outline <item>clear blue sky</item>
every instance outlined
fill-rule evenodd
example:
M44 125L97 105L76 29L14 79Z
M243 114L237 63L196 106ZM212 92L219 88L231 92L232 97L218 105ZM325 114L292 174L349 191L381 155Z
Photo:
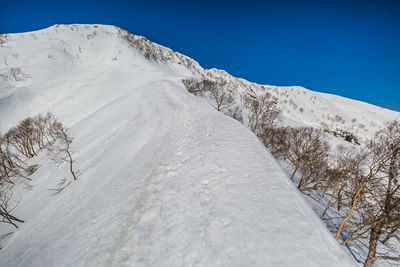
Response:
M35 30L61 23L94 23L118 25L134 33L145 36L151 40L187 55L198 61L203 67L223 69L234 75L262 84L285 85L300 85L313 90L336 94L400 110L400 1L323 1L278 1L208 1L157 1L153 0L131 1L116 0L112 1L30 1L22 0L18 1L0 0L0 32L19 32Z

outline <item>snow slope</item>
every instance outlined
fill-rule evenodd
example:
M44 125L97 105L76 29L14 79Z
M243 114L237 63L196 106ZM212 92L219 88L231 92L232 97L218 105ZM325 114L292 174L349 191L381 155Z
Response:
M42 165L31 177L33 188L29 190L21 183L14 191L15 200L21 200L15 214L27 221L5 241L0 252L0 266L353 266L354 262L336 242L301 196L270 154L250 131L234 120L216 111L205 101L186 92L181 82L182 77L198 77L200 72L208 72L184 56L161 47L164 59L157 61L121 37L121 30L115 27L98 25L58 25L36 32L10 35L0 51L0 118L0 130L4 132L23 118L50 111L68 126L75 139L73 145L77 169L81 172L79 179L57 195L53 192L61 178L68 177L67 168L53 166L44 152L30 162ZM13 229L0 225L1 234ZM379 116L392 116L389 111L382 111Z

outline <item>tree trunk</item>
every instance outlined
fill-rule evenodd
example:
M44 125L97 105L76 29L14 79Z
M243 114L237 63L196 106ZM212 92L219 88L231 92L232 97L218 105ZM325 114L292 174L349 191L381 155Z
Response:
M359 188L353 198L352 202L352 206L347 215L342 221L336 234L336 235L335 239L338 240L343 229L344 225L345 224L347 220L349 220L352 215L352 214L355 209L358 199L358 197L361 191L361 188Z
M72 175L74 180L78 180L77 179L76 175L73 169L73 160L71 155L69 151L67 149L67 154L69 158L69 165L70 171Z
M369 250L367 258L365 262L364 267L372 267L375 261L377 245L381 234L382 227L382 223L378 223L371 231L369 245Z
M320 217L322 219L330 207L335 195L341 180L344 176L343 172L335 183L329 200L326 207L324 211ZM338 210L340 210L339 207Z
M290 177L291 180L293 181L295 175L299 167L299 162L297 162L295 166L295 168Z

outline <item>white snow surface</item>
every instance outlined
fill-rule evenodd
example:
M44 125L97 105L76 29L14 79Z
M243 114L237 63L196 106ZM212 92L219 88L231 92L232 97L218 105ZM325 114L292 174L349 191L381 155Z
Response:
M0 51L0 131L5 132L23 118L50 111L68 126L75 140L73 144L76 167L81 173L78 179L57 195L52 191L63 177L70 179L67 168L53 166L44 151L30 162L40 164L40 168L31 176L33 188L29 191L23 183L14 188L15 201L20 201L15 214L26 221L4 242L0 254L0 266L355 266L354 262L332 237L326 228L308 205L268 151L249 130L239 123L217 111L204 100L187 93L181 82L181 78L198 74L173 60L169 62L157 62L145 59L141 53L119 37L117 27L98 25L58 25L37 32L10 35ZM14 229L0 225L0 234ZM382 111L382 117L393 117L389 111ZM11 73L17 68L22 68L16 78Z

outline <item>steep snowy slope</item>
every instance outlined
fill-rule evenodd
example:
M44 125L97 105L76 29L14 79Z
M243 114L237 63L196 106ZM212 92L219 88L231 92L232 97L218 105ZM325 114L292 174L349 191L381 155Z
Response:
M150 52L128 44L119 28L97 25L62 25L36 32L10 35L0 51L0 128L2 133L25 117L51 111L67 125L75 139L73 146L77 169L82 173L79 178L59 194L54 195L52 190L63 177L68 177L67 169L53 166L44 152L31 161L41 165L31 178L33 187L29 191L23 183L15 189L14 198L20 201L15 213L26 221L3 244L0 254L0 266L267 266L353 266L353 261L335 241L303 199L269 153L250 131L237 122L216 111L202 99L187 93L181 82L181 78L190 76L199 77L199 71L208 72L185 57L162 47L163 59L156 63ZM1 234L13 229L0 225Z

